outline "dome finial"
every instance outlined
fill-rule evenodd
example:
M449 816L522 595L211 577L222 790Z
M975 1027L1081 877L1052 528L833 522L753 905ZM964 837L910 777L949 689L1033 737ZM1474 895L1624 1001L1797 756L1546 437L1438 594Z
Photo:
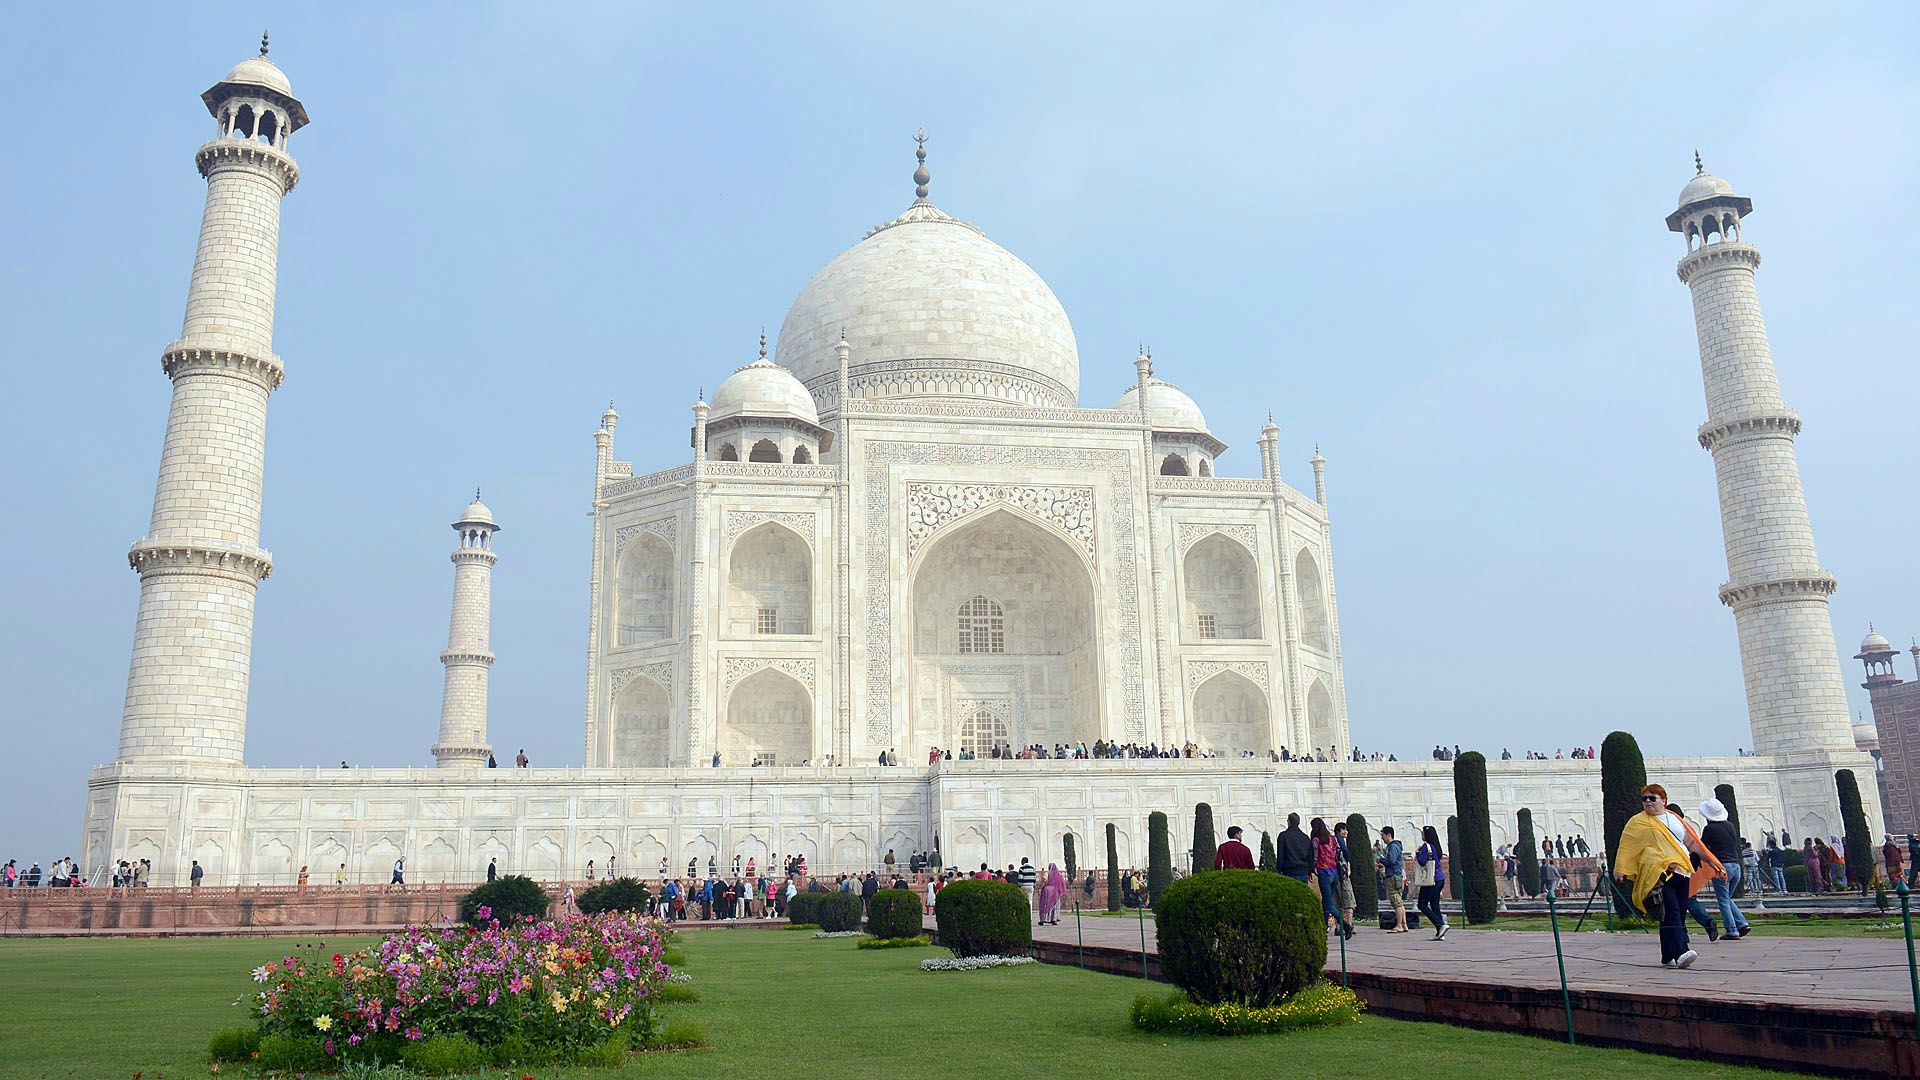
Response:
M476 485L474 500L477 502L481 499L481 485Z
M761 328L759 338L759 358L766 361L767 355L767 340L763 324Z
M926 157L925 144L927 137L924 128L919 128L915 134L917 167L913 175L916 188L916 196L918 200L927 200L929 193L930 174L926 167Z
M263 30L263 32L260 44L259 55L264 58L268 56L269 50L269 38L267 30Z
M1694 153L1694 157L1696 165L1696 175L1704 175L1704 166L1700 152L1696 149Z

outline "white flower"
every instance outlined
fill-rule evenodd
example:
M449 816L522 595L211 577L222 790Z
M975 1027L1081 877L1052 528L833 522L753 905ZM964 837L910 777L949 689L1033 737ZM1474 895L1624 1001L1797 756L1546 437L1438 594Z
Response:
M824 938L862 937L867 936L864 931L845 931L831 932L822 930L816 931L811 936L817 939Z
M254 968L251 973L253 981L261 983L268 981L270 974L269 969L264 965Z
M1025 965L1039 962L1032 956L981 956L961 958L938 958L923 960L920 966L924 971L968 971L999 967Z

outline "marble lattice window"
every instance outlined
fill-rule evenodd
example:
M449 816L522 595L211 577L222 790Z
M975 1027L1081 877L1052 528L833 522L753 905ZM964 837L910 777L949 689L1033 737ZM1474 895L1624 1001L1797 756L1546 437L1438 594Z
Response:
M777 634L779 630L777 608L757 608L756 629L758 634Z
M958 652L963 654L984 653L998 654L1006 652L1004 612L999 604L983 596L974 596L960 606L958 621Z
M1199 637L1203 639L1213 639L1218 637L1217 616L1212 612L1201 612L1197 617Z

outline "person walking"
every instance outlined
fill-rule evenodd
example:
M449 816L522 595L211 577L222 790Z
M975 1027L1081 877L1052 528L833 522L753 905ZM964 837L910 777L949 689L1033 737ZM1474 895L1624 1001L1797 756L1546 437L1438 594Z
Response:
M1050 863L1039 893L1039 923L1043 925L1058 925L1060 904L1067 890L1067 883L1056 863Z
M1243 834L1242 826L1229 826L1227 831L1228 839L1217 848L1214 869L1256 869L1251 851L1241 838ZM1087 891L1091 896L1091 886Z
M1692 857L1701 856L1701 871L1718 864L1689 824L1669 811L1666 790L1659 784L1648 784L1641 789L1643 812L1630 818L1622 830L1614 869L1629 892L1633 905L1648 914L1659 911L1661 965L1682 970L1691 966L1699 956L1690 946L1686 926L1689 901L1706 879L1697 874Z
M1517 879L1517 861L1513 854L1509 851L1502 860L1502 873L1503 881L1502 898L1518 899L1520 894Z
M1015 876L1028 902L1030 910L1034 910L1036 898L1037 878L1037 868L1032 865L1027 857L1022 857Z
M489 862L486 868L486 881L493 882L497 880L498 869L497 866L497 857L490 857Z
M395 859L393 866L392 875L389 884L392 885L396 884L404 885L404 879L405 863L404 856Z
M1431 824L1422 828L1422 843L1416 851L1415 860L1416 864L1417 910L1428 918L1435 928L1434 941L1443 940L1450 927L1440 907L1440 893L1446 882L1446 872L1442 861L1443 854L1437 831Z
M1739 839L1725 806L1718 799L1708 799L1699 806L1706 823L1700 831L1700 839L1724 869L1724 874L1711 878L1711 886L1721 916L1722 938L1729 941L1738 940L1750 933L1750 924L1733 899L1744 877L1745 867Z
M1803 842L1802 854L1804 866L1807 872L1808 889L1813 895L1825 892L1825 879L1820 852L1813 837L1806 837Z
M190 872L190 888L197 888L201 885L205 872L197 860L193 860Z
M1899 883L1902 872L1902 853L1900 845L1895 842L1890 833L1885 839L1882 849L1882 856L1886 870L1886 878L1888 882Z
M338 865L335 876L334 884L337 886L344 886L347 882L347 865L343 862Z
M1339 820L1333 827L1335 841L1338 849L1338 878L1336 884L1336 897L1342 918L1351 933L1354 923L1354 913L1356 905L1351 869L1351 849L1348 823Z
M1288 825L1276 839L1277 865L1278 872L1306 884L1311 884L1314 870L1314 852L1311 840L1300 828L1300 814L1290 812L1287 818Z
M1316 817L1311 820L1311 842L1314 855L1314 871L1318 882L1324 915L1332 924L1336 932L1347 938L1353 937L1353 927L1343 917L1338 902L1339 856L1338 843L1322 818Z
M1395 838L1394 828L1384 825L1380 830L1381 852L1379 863L1379 880L1392 910L1394 925L1389 932L1406 934L1408 927L1404 904L1404 876L1405 856L1403 844Z

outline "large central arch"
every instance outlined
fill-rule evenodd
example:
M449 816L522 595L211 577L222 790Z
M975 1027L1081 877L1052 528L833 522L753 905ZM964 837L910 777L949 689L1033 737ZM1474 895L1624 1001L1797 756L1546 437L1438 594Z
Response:
M1055 530L1009 507L976 514L937 533L912 569L908 618L911 665L905 752L917 758L931 746L958 749L964 727L987 709L1006 719L1008 745L1092 742L1102 736L1098 609L1093 574L1077 548Z
M1200 685L1193 695L1193 723L1194 739L1202 749L1223 757L1241 757L1248 753L1264 758L1273 747L1266 696L1255 684L1238 673L1228 670L1217 673Z

